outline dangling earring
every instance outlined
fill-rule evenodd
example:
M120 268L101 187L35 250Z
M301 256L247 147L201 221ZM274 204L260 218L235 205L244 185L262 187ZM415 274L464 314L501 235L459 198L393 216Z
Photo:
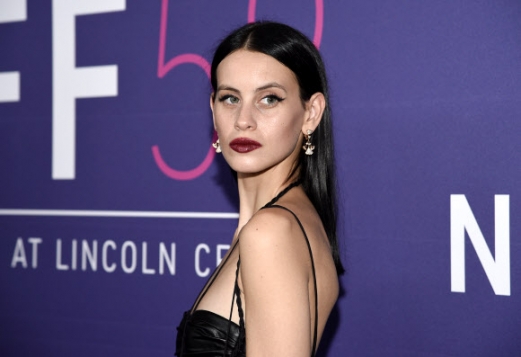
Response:
M307 138L307 140L304 146L302 147L305 152L305 154L309 156L313 155L315 147L311 142L311 135L313 131L311 130L307 130L306 140Z
M220 143L218 138L217 140L214 144L213 142L212 145L215 149L216 153L221 153L221 148Z

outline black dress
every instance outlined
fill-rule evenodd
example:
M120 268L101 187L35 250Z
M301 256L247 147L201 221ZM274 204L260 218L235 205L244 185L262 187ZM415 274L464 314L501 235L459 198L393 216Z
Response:
M175 355L181 357L190 357L194 356L201 357L246 356L246 332L244 324L244 316L238 283L238 277L240 266L240 255L238 259L230 315L228 319L209 311L196 309L198 305L231 255L226 258L208 281L202 292L192 308L184 313L181 323L177 328L176 350ZM294 216L302 231L307 244L310 256L314 283L315 305L315 321L312 353L312 357L316 348L318 315L318 297L314 262L310 244L303 226L297 216L287 208L274 203L292 188L300 183L295 181L261 209L276 208L286 210ZM231 320L233 309L236 303L239 315L239 325ZM237 247L238 240L232 248L232 252Z

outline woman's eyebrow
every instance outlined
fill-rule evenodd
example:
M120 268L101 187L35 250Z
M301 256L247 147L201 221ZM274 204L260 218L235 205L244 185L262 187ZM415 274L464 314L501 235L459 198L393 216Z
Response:
M226 90L227 90L234 92L239 93L241 92L237 89L230 86L224 85L220 85L217 87L217 91Z
M282 85L278 83L274 82L270 82L260 87L256 88L255 92L258 92L267 89L275 87L275 88L279 88L285 92L287 93L287 92L286 88ZM226 85L219 85L216 91L226 90L231 91L236 93L240 93L241 92L237 89L233 87Z
M284 86L280 84L275 82L271 82L256 89L256 92L271 88L275 87L280 89L287 93L287 91Z

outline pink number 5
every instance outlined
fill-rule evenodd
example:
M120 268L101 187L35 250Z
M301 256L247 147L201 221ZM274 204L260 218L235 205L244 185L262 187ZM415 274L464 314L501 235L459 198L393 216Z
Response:
M168 0L162 0L159 47L158 64L158 77L162 78L171 70L181 64L194 64L200 67L210 79L210 64L202 56L195 54L181 54L171 59L165 64L166 31L167 27L168 9ZM205 158L198 166L190 170L182 171L171 168L163 159L158 146L154 145L152 149L153 156L156 163L160 170L167 176L176 180L191 180L197 178L205 172L211 164L215 156L215 151L211 145ZM217 140L215 132L213 140Z

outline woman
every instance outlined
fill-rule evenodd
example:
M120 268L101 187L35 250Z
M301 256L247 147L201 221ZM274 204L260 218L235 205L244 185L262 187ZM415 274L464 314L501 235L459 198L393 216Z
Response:
M230 250L199 296L191 310L186 312L178 329L176 356L314 356L328 317L338 297L338 275L343 272L337 247L333 148L327 85L324 66L317 49L303 34L286 25L270 22L258 22L243 26L230 34L217 48L212 64L211 79L213 90L210 101L215 128L219 138L214 145L237 175L240 203L238 227L234 235Z

